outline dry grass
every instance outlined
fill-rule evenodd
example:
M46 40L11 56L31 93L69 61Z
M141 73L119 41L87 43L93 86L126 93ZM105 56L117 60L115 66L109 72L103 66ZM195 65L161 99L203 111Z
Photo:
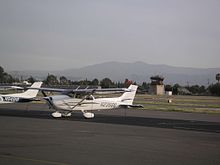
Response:
M147 95L137 95L135 99L135 104L141 104L145 107L142 109L149 110L155 110L183 112L188 112L207 113L220 114L220 99L219 97L205 96L165 96ZM169 103L168 103L169 98L173 102Z

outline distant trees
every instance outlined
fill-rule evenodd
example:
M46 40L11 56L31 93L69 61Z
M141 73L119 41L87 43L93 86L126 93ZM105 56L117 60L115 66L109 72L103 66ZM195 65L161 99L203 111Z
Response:
M190 95L188 94L195 95L207 95L208 93L208 89L204 86L195 85L189 86L182 86L178 84L174 84L173 86L171 85L166 85L165 88L166 91L172 91L174 95L179 95L177 94L184 95Z
M179 84L175 84L172 88L172 91L174 95L180 94L178 92L178 90L181 86Z
M3 81L4 77L4 70L0 65L0 81Z
M173 86L169 85L166 85L165 88L166 91L170 91L171 88L171 92L172 91L174 95L190 95L188 94L193 95L213 95L220 96L220 84L218 83L215 84L213 84L207 87L203 86L204 85L199 86L199 85L186 86L182 86L178 84L174 84Z
M210 85L208 88L208 89L212 95L220 96L220 83L215 83L217 84Z
M31 76L26 80L30 83L33 83L37 80Z
M219 73L217 74L216 75L216 79L218 82L219 84L220 78L220 73Z
M58 81L56 76L52 74L48 74L48 75L46 79L45 81L44 79L44 83L47 85L55 85L59 84L59 81Z
M172 86L168 84L169 85L165 85L165 91L172 91L173 89L173 87Z
M101 87L105 88L109 88L114 86L114 83L110 80L112 79L106 78L103 79L103 81L102 79L100 83Z
M69 80L64 76L62 76L58 79L60 80L60 84L63 85L68 85L69 84Z
M16 81L18 79L15 79L9 74L4 71L3 67L0 66L0 83L12 83Z
M143 82L142 85L140 85L138 89L142 92L148 92L150 87L150 83Z
M124 85L127 89L133 82L131 80L125 79L124 84Z
M92 80L91 85L98 86L99 84L99 80L95 78L95 79Z
M199 94L200 95L206 93L207 89L206 90L205 86L193 85L192 86L186 87L192 94Z
M48 74L48 75L44 81L44 84L47 85L64 85L62 86L69 85L86 86L101 86L103 88L109 88L118 87L120 88L127 87L133 82L127 79L126 78L124 82L115 82L108 78L107 77L101 80L100 81L96 78L90 81L91 80L84 79L86 80L74 81L69 80L64 76L62 76L58 79L55 75L51 74Z
M115 82L108 78L107 77L99 81L98 79L88 80L87 79L78 81L74 81L68 80L65 76L61 76L58 80L56 76L52 74L48 74L47 78L43 82L47 85L70 85L89 86L100 86L103 88L107 88L120 87L118 88L128 87L131 83L135 84L135 81L134 83L128 79L125 79L124 82ZM170 85L165 85L165 90L168 91L172 91L174 95L182 94L201 95L215 95L220 96L220 84L216 83L211 85L207 87L198 85L186 86L182 86L178 84ZM139 91L146 92L148 91L150 87L150 83L143 82L139 87ZM220 79L220 74L216 74L216 79L219 83ZM31 77L27 80L30 82L34 81L33 77ZM2 68L0 68L0 78L2 75Z
M46 85L61 85L63 86L68 85L89 86L100 86L103 88L111 88L115 87L122 88L127 87L131 84L135 84L137 83L133 82L126 78L123 82L115 82L111 80L111 79L107 77L99 81L96 77L92 80L86 80L88 79L77 81L72 81L67 78L68 77L62 76L58 78L54 75L52 74L48 74L44 81L45 86ZM165 85L165 90L168 91L172 91L174 95L181 94L203 95L211 95L220 96L220 73L218 73L215 78L218 82L216 84L212 84L207 87L198 85L186 86L182 86L178 84L170 85ZM21 82L17 79L13 77L9 74L5 72L3 67L0 66L0 83L6 83ZM149 91L150 85L150 83L144 82L139 86L139 91L144 92L145 92ZM30 77L26 79L29 83L32 83L36 81L35 77L30 76Z

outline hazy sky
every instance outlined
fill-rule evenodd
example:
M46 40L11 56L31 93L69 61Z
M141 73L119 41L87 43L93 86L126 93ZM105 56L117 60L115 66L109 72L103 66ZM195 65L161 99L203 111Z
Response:
M130 62L141 61L152 64L166 64L175 66L198 67L208 68L211 67L220 67L220 0L0 0L0 65L7 70L21 70L25 69L38 70L60 70L70 68L74 68L109 61L119 61Z

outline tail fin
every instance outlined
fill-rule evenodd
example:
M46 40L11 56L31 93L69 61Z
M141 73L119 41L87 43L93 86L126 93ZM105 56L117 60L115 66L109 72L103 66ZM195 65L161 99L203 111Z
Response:
M23 93L21 94L25 97L32 98L36 97L39 91L38 89L29 89ZM40 88L43 82L37 82L33 83L31 87L29 88Z
M123 104L128 105L132 105L133 103L134 98L138 87L137 85L130 85L128 89L132 91L126 92L120 97L121 102L123 102Z

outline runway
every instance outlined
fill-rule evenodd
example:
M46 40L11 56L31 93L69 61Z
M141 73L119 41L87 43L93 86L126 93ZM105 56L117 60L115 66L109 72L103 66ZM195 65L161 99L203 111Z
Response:
M146 164L220 164L220 115L170 112L136 110L128 109L129 110L122 109L116 110L95 112L95 119L84 119L81 113L75 113L70 118L54 119L50 116L51 111L43 104L12 104L10 105L0 105L0 164L27 164L32 165L39 164L70 165L75 164L79 165L116 164L123 164L130 165L137 164L139 165Z

